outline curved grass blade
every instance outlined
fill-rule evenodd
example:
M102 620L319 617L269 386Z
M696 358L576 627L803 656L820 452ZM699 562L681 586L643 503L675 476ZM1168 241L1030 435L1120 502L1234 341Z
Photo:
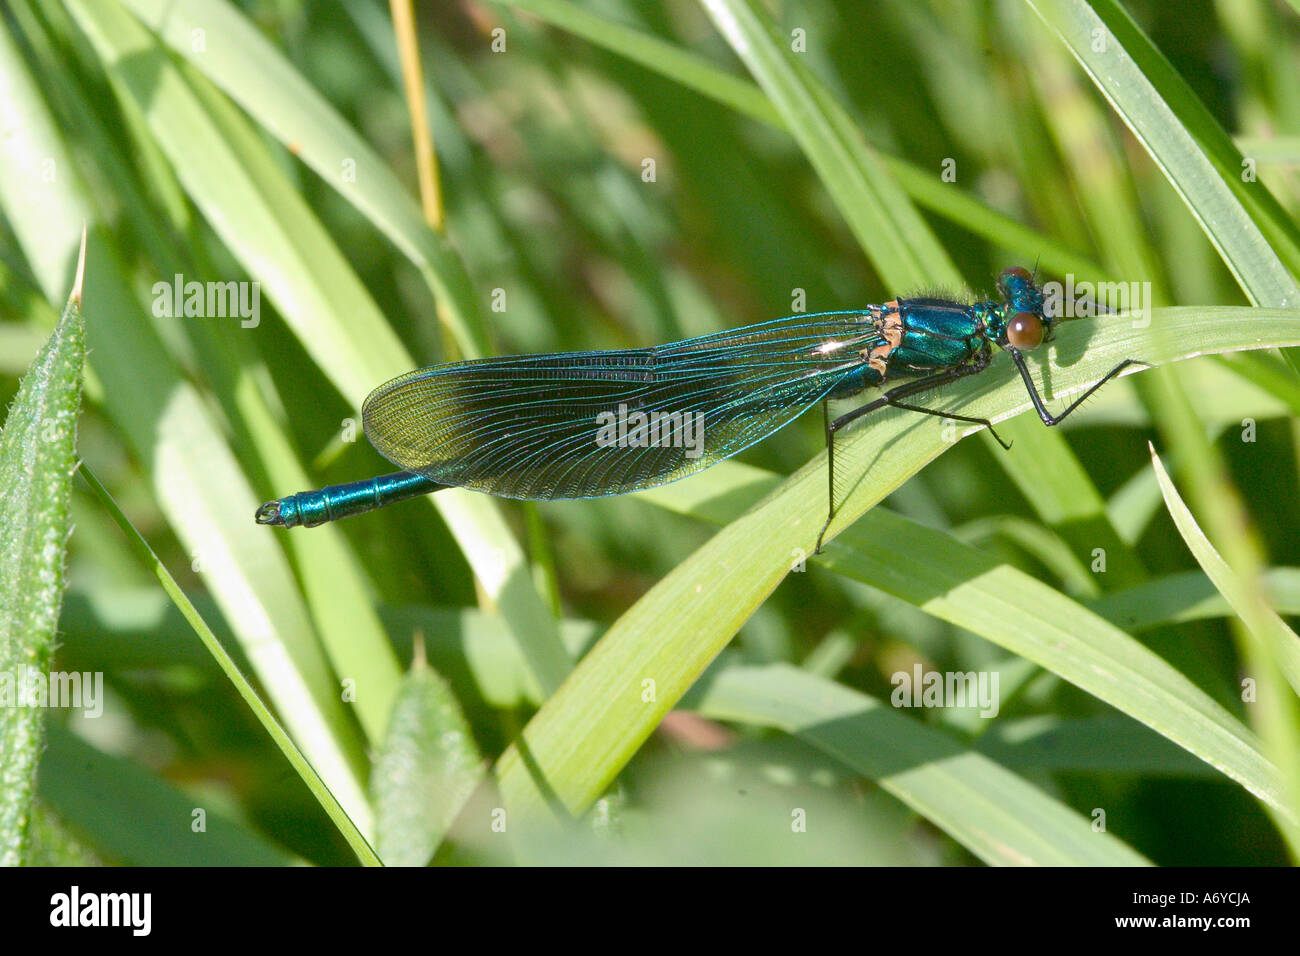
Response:
M83 463L81 474L126 536L128 545L142 566L155 577L248 706L271 739L282 752L362 862L368 865L379 865L380 861L361 832L310 763L279 724L163 564L119 507L111 495Z
M885 284L892 289L909 289L933 283L960 288L962 279L943 248L846 113L814 75L774 37L770 21L750 0L704 0L704 5L716 26L757 80L832 197Z
M1152 459L1166 504L1177 527L1195 558L1220 594L1260 640L1267 641L1282 673L1296 694L1300 696L1300 638L1273 609L1262 602L1237 576L1215 549L1191 514L1152 447Z
M465 357L477 357L490 352L476 294L465 266L448 242L426 224L418 207L386 164L276 47L257 30L236 6L222 0L122 0L125 5L164 42L240 106L370 220L425 275L440 302L441 312ZM196 53L193 41L195 29L222 38Z
M1277 771L1261 754L1253 735L1202 690L1143 645L1058 592L1019 571L883 509L876 509L845 534L852 554L832 553L829 567L888 592L1042 666L1139 721L1211 764L1269 805L1279 806ZM886 556L873 554L875 543L888 533L899 552Z
M50 81L50 93L65 124L74 123L81 153L97 157L95 173L106 182L94 190L94 199L106 194L134 213L123 218L115 239L122 243L135 234L148 254L137 269L146 276L213 275L219 267L200 249L177 242L175 237L192 234L194 224L188 202L155 144L140 126L127 124L135 140L125 149L107 129L120 115L101 108L81 69L69 69L33 12L20 0L12 8L26 25L23 33L41 55L36 69ZM371 743L383 733L399 677L398 667L373 610L368 605L368 589L356 561L338 535L328 534L304 547L305 542L286 542L298 559L296 564L315 625L335 671L365 688L351 707ZM224 323L183 323L195 350L193 360L235 427L234 446L242 452L254 448L274 484L307 480L290 450L290 442L264 389L249 386L258 376L260 361L253 351L254 333L230 334ZM40 12L51 19L49 30L72 33L77 29L64 11L46 7ZM173 193L173 201L161 203L167 214L163 222L150 214L156 193ZM158 160L137 174L126 157L153 157ZM93 61L94 53L87 46L83 53Z
M414 365L328 235L242 118L199 78L191 85L149 33L119 6L73 0L69 5L105 60L107 70L135 100L188 191L251 274L261 277L291 327L348 401L358 407L372 385ZM450 527L485 589L514 625L544 686L557 687L570 665L532 581L527 564L495 501L461 492L445 492L430 499ZM311 116L318 112L310 101L290 101ZM314 130L315 141L321 141L322 129Z
M195 387L183 377L151 324L118 260L91 225L86 283L95 299L97 321L87 329L90 370L102 384L102 402L128 449L147 466L153 493L187 554L207 555L205 580L246 647L283 717L341 801L361 820L369 817L360 777L366 762L361 739L337 695L280 548L247 534L246 518L235 517L256 507L253 495L217 423ZM0 31L0 85L4 90L6 134L0 136L0 200L25 260L43 289L62 289L75 248L67 240L98 214L33 77L7 31ZM38 190L29 188L41 175L32 163L45 157L61 174Z
M730 666L692 692L684 702L711 717L778 728L831 755L912 807L987 863L1004 865L1109 866L1148 865L1148 861L1111 833L1095 834L1088 820L982 754L966 748L938 730L897 713L867 695L784 664L762 666Z
M939 532L882 509L872 510L844 533L848 540L826 558L832 569L880 589L1039 664L1127 713L1239 782L1266 803L1278 806L1276 770L1260 754L1252 734L1202 691L1150 651L1044 584ZM679 510L727 522L744 505L723 496L711 502L690 504ZM755 470L723 465L722 471L741 471L732 481L747 499L754 496L753 484L771 486Z
M86 244L83 230L79 264L73 289L60 321L23 378L0 435L0 589L0 676L11 698L0 703L0 865L13 866L26 862L37 767L41 753L46 694L27 699L47 684L63 590L72 476L76 469L76 439L85 351L85 333L81 306Z
M1241 579L1215 549L1186 506L1152 446L1151 457L1167 507L1181 535L1198 562L1239 616L1253 640L1244 641L1242 650L1251 674L1258 683L1257 704L1252 710L1266 745L1281 768L1291 813L1274 813L1275 818L1288 840L1293 857L1300 855L1300 770L1300 708L1295 695L1300 694L1300 639L1263 600L1260 591ZM1292 694L1286 694L1279 677L1291 685Z
M1174 186L1254 304L1282 308L1297 306L1300 296L1294 273L1300 273L1300 232L1265 186L1245 174L1250 168L1225 131L1122 7L1112 0L1028 0L1044 21L1055 30Z

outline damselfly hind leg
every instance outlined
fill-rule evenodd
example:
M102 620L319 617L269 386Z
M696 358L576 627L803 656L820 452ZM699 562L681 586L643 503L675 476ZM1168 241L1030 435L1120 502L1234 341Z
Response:
M966 376L977 373L987 366L985 362L953 368L941 373L901 385L887 391L878 398L833 420L829 419L828 402L824 400L823 406L828 457L828 515L818 536L815 554L821 553L824 537L835 514L834 467L834 434L859 418L886 406L895 407L941 418L985 426L1004 449L1010 449L1010 444L1002 440L988 419L960 415L903 402L901 398L933 389Z

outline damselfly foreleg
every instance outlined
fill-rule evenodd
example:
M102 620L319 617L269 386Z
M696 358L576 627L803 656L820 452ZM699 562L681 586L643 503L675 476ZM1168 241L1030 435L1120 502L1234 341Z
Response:
M1061 422L1102 386L1115 377L1125 368L1135 365L1150 367L1148 363L1132 359L1126 359L1118 364L1073 402L1060 415L1052 416L1045 406L1029 372L1022 353L1013 348L1007 348L1020 373L1033 404L1041 420L1048 426L1055 426Z

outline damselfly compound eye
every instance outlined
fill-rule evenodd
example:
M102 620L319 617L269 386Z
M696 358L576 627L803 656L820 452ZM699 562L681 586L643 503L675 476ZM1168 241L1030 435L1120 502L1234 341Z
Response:
M1044 326L1040 317L1030 312L1018 312L1011 317L1007 324L1007 341L1018 350L1027 351L1035 349L1042 343L1044 336Z
M1011 267L1005 270L1000 274L999 281L1001 282L1011 277L1016 277L1029 282L1032 278L1028 270L1022 267L1017 266Z

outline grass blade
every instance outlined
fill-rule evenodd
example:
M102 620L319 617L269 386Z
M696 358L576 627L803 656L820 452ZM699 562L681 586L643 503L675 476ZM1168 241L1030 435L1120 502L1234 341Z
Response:
M1247 586L1219 554L1196 522L1152 447L1151 457L1167 507L1180 533L1199 564L1240 618L1253 639L1245 649L1245 656L1253 665L1251 672L1259 684L1257 718L1266 745L1281 768L1293 814L1300 812L1300 713L1296 697L1300 692L1300 637L1263 601L1258 589ZM1300 820L1294 815L1280 813L1275 816L1290 842L1293 856L1300 855ZM1287 694L1278 677L1289 683L1293 693Z
M362 862L368 865L379 865L379 861L366 839L325 782L279 724L163 564L92 472L83 465L80 472L126 536L131 551L141 565L152 573L271 738L313 794Z
M426 866L483 775L483 766L471 730L447 682L426 664L422 641L417 641L413 666L402 682L385 740L377 753L371 783L375 806L379 854L388 866Z
M73 290L56 329L24 377L0 435L0 545L0 865L15 866L26 860L35 781L46 705L55 706L48 696L48 679L59 611L63 596L66 546L70 532L69 509L72 476L76 468L76 440L85 352L85 331L81 308L86 238L83 230L80 262Z
M1123 8L1112 0L1029 0L1030 4L1057 33L1169 179L1254 304L1287 308L1300 303L1300 292L1293 274L1300 271L1300 232L1262 183L1247 174L1250 168L1229 137Z
M232 4L218 0L122 0L125 5L166 44L226 94L367 217L423 273L437 295L441 312L466 357L480 357L490 351L477 296L465 267L448 242L428 227L417 205L373 148L346 122L281 52ZM221 37L223 41L195 50L195 30Z
M98 212L34 80L7 31L0 31L0 83L4 84L12 133L0 137L0 200L27 264L45 290L62 289L74 248L67 239L91 221L85 286L96 303L96 322L87 329L90 371L102 384L103 405L129 451L148 466L151 489L187 554L205 561L205 577L285 719L335 793L359 820L369 816L361 781L364 765L363 744L339 698L282 554L273 544L248 534L248 517L257 502L219 426L196 387L184 378L140 304L108 237L93 225ZM41 174L32 157L44 157L61 175L38 191L29 187Z
M773 28L759 8L748 0L705 0L704 5L717 27L751 71L814 168L887 287L905 289L936 283L960 288L961 278L950 259L876 154L870 148L847 114L818 80L774 35Z
M728 667L689 696L686 703L713 717L779 728L802 739L838 759L894 795L948 833L987 863L1004 865L1113 866L1147 865L1148 861L1110 833L1095 833L1089 821L983 755L965 748L941 732L899 714L870 697L786 664Z

